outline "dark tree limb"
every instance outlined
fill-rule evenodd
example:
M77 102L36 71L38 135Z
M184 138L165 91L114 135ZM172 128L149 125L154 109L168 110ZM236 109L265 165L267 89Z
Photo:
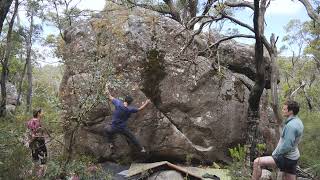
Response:
M237 24L246 28L253 32L255 32L254 28L253 28L249 25L240 21L241 20L236 19L233 17L228 15L224 12L221 13L222 17L226 18Z
M221 43L225 41L230 40L236 38L255 38L255 36L251 35L242 34L238 34L236 35L230 36L223 38L219 40L213 44L212 43L209 47L210 49L215 48L217 48L220 44Z
M8 29L6 45L5 56L4 58L1 62L2 67L1 78L1 96L0 115L1 117L5 117L6 115L6 108L7 100L6 102L7 97L6 90L7 90L6 86L6 82L8 78L9 70L8 64L11 53L12 45L12 34L14 22L18 12L18 8L19 4L18 0L15 0L14 10L13 14L9 23L9 29Z
M261 97L266 83L265 78L265 74L264 49L263 43L264 25L264 16L266 5L266 0L262 0L260 4L260 0L254 0L254 13L253 20L255 37L256 41L255 46L255 63L256 71L255 82L253 87L250 92L248 101L249 103L248 109L247 130L246 145L249 151L246 155L246 161L249 166L251 166L251 162L254 160L257 155L256 150L256 146L259 141L258 129L258 125L260 120L260 113L259 106Z
M214 3L218 0L208 0L202 13L201 14L202 16L206 15L209 11L213 4Z
M181 50L180 54L184 52L186 49L186 48L190 46L190 45L193 41L196 35L200 34L202 31L205 25L214 21L217 21L221 19L221 18L214 19L216 18L212 17L211 18L213 19L210 19L202 23L201 24L198 30L194 33L192 35L190 39L186 44L182 50Z
M65 42L65 37L62 31L62 26L59 13L58 8L56 2L57 1L53 1L53 3L55 8L56 14L55 14L57 19L58 27L60 36Z
M13 1L14 0L1 0L0 3L0 35L1 35L3 24L4 21L8 12Z

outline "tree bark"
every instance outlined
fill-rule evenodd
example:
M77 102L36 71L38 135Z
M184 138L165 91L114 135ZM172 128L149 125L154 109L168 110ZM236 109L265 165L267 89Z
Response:
M28 35L27 44L27 53L26 60L27 74L28 86L27 95L26 104L27 102L26 110L27 112L31 112L32 100L32 68L31 57L32 45L32 41L34 21L34 10L30 10L33 12L31 12L30 27Z
M271 46L271 51L269 51L271 62L271 81L270 79L271 87L271 97L272 101L271 104L276 120L279 125L281 125L281 119L282 119L279 111L279 107L278 90L278 84L277 82L279 78L279 72L278 67L276 63L277 50L276 46L276 42L275 35L272 33L270 40Z
M264 50L263 45L263 37L262 39L264 28L264 16L266 8L266 0L262 0L259 7L260 0L254 0L254 15L253 20L255 37L256 41L255 46L255 60L256 74L255 83L253 87L250 92L249 97L248 117L247 122L247 132L246 145L249 151L246 158L248 164L250 165L251 163L257 155L256 151L256 147L258 140L258 127L260 116L260 112L259 108L260 100L262 94L265 86L265 65L263 53Z
M22 86L23 81L26 71L27 62L25 62L24 68L22 74L21 73L21 78L19 82L18 89L18 94L16 102L16 103L18 107L21 103L20 98L21 100Z
M4 21L8 12L13 1L14 0L1 0L0 3L0 35L1 35L3 24Z
M307 103L309 110L310 111L312 111L313 107L311 101L311 99L308 95L305 87L304 86L303 90Z
M18 8L19 5L18 0L15 0L15 2L14 11L11 19L9 23L9 27L7 35L6 45L5 56L3 60L1 62L2 68L0 84L1 84L1 96L0 113L0 117L5 117L6 115L7 94L6 91L6 82L8 78L8 73L9 71L8 64L11 52L12 40L12 34L14 22L17 14Z

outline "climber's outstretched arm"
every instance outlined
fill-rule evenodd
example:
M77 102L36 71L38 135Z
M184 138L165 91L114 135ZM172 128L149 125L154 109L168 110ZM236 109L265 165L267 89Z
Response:
M146 100L143 104L143 105L138 108L139 111L143 110L150 102L149 98L148 100Z
M105 87L105 93L108 97L110 100L111 102L114 98L110 93L109 89L108 88L108 82Z

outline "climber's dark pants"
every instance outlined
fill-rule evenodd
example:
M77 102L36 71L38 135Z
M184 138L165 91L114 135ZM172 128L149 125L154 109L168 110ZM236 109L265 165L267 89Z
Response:
M125 136L129 142L133 144L140 150L142 150L142 146L141 145L134 135L128 130L130 129L125 128L121 128L107 127L106 131L107 137L108 142L114 144L114 135L116 134L120 134Z

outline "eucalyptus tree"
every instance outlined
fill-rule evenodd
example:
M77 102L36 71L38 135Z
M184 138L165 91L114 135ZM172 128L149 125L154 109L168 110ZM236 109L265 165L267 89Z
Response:
M84 14L84 11L81 10L77 7L81 0L52 0L48 0L46 3L46 14L44 18L49 25L52 25L57 28L59 32L59 35L64 41L65 39L64 31L68 28L72 26L73 24L77 23L80 16Z
M1 83L1 96L0 113L0 117L4 117L6 114L7 95L6 92L6 82L8 79L9 68L8 65L9 59L11 55L12 43L12 35L14 23L16 16L18 12L18 8L19 4L18 0L15 0L14 7L11 19L8 26L9 26L8 29L6 40L6 45L4 58L2 59L1 60L2 69L1 76L0 85Z
M318 96L313 92L316 92L318 88L316 86L318 80L318 75L320 72L320 47L319 49L320 41L320 23L316 21L313 17L311 21L302 22L299 20L292 20L285 26L286 35L282 40L287 43L288 49L291 49L293 53L291 59L291 65L283 69L284 73L285 88L286 92L284 95L286 97L295 98L300 91L304 97L306 103L309 110L313 110L315 106L317 107L319 103L317 102ZM320 1L314 8L320 10ZM294 53L293 49L298 49L298 54ZM301 72L301 70L306 70L305 72ZM313 60L313 62L309 61Z
M26 8L27 16L29 23L29 25L26 36L26 62L27 80L28 84L26 100L26 112L30 112L32 108L32 58L32 47L36 37L41 33L42 27L35 22L36 19L43 14L41 0L27 0L26 4Z
M47 36L45 40L46 44L54 48L56 56L63 59L68 58L63 55L65 55L62 50L65 43L68 43L69 39L65 36L66 32L73 26L88 18L92 18L93 11L86 9L82 10L77 7L81 0L46 0L45 5L46 12L44 15L44 19L47 25L55 27L58 31L58 35L51 34ZM65 160L62 165L62 172L67 171L67 166L71 161L73 157L74 153L74 145L75 141L76 133L80 126L82 122L82 118L88 111L83 105L89 103L89 98L85 98L85 100L79 104L79 107L83 107L75 118L71 118L67 125L64 125L64 133L70 137L65 139Z
M85 19L90 18L94 12L94 11L86 9L80 9L78 6L81 0L47 0L44 4L46 12L43 17L44 20L48 26L55 27L58 31L58 36L54 34L48 35L45 40L46 44L53 48L54 48L54 52L57 57L63 58L63 54L61 48L67 40L65 36L65 32L69 28Z
M0 35L1 35L3 24L8 12L13 1L14 0L1 0L0 3Z

